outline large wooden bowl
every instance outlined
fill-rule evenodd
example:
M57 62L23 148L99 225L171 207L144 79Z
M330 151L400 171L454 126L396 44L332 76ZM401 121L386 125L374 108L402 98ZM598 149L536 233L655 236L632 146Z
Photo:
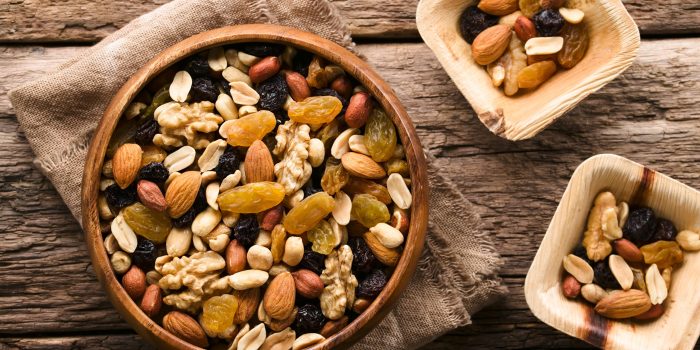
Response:
M668 297L664 303L666 310L662 316L652 321L611 320L598 315L591 304L581 300L570 300L564 296L561 289L562 261L581 241L589 211L596 195L603 190L611 191L618 201L626 201L631 205L650 206L658 216L671 220L679 230L700 227L700 192L666 176L637 163L615 155L604 154L595 156L583 162L575 171L567 187L526 277L524 288L526 301L531 310L540 320L565 333L583 340L597 347L608 349L692 349L700 334L700 293L696 293L700 285L700 253L684 251L685 262L673 271Z
M471 105L482 123L493 133L510 140L521 140L533 137L585 98L622 73L634 61L640 42L639 32L636 25L625 9L620 0L569 0L570 6L581 9L585 14L584 20L588 27L590 39L588 51L581 62L570 70L560 70L549 80L531 92L517 94L510 97L505 95L501 89L494 87L485 69L473 61L470 46L461 36L458 22L463 9L479 1L449 0L420 0L417 11L417 25L421 36L434 53L450 77Z
M386 287L367 310L341 331L314 347L314 349L344 348L358 340L376 325L392 307L412 277L423 247L428 217L427 195L428 189L425 160L421 145L411 120L392 90L369 65L347 50L332 42L310 33L282 26L257 24L226 27L199 34L182 41L160 53L132 76L116 94L107 108L94 134L87 156L83 179L82 196L83 227L95 272L114 306L132 327L143 337L160 348L171 349L198 349L169 333L143 313L138 306L127 294L113 272L103 244L103 238L96 204L99 190L100 174L108 143L119 118L133 98L150 80L171 65L197 52L221 45L252 41L282 43L304 49L339 65L368 89L393 120L405 149L412 179L413 205L411 209L411 227L406 239L403 253Z

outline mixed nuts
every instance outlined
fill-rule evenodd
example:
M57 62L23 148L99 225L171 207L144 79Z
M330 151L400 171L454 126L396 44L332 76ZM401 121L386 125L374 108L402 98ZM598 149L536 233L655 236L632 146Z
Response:
M156 77L126 110L111 139L106 156L98 203L100 216L108 228L104 243L115 273L120 275L124 289L146 314L178 338L200 347L221 346L231 349L301 349L323 341L348 325L381 293L400 257L409 225L408 209L412 206L411 181L408 162L391 118L376 104L372 96L338 66L312 54L288 46L266 43L247 43L216 48L190 57Z
M573 7L573 2L561 0L480 0L477 4L466 8L460 17L460 29L463 37L471 46L471 56L477 64L484 66L495 87L503 86L504 92L508 97L514 95L519 91L536 88L552 77L559 68L566 69L572 68L582 60L588 48L589 42L588 32L584 20L584 12Z
M672 271L683 263L684 251L700 251L700 245L696 244L700 234L694 230L684 230L679 233L671 221L658 217L650 207L631 207L625 202L618 202L612 193L605 191L597 195L589 214L581 245L563 259L565 274L561 284L562 291L565 297L575 299L580 296L585 300L594 305L594 310L602 316L613 319L626 319L649 320L659 318L665 311L665 303L671 284Z

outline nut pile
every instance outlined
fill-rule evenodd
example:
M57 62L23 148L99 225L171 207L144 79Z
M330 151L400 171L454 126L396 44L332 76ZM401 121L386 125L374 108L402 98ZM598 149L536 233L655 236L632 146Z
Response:
M588 48L589 42L588 31L584 22L584 12L570 5L567 0L479 0L478 4L467 8L460 17L460 29L463 37L471 46L471 53L475 62L484 66L495 87L503 86L504 93L508 96L514 95L518 92L536 88L553 76L559 68L568 69L572 68L582 60Z
M408 210L412 204L410 170L393 122L367 91L337 66L309 53L287 46L264 43L246 43L228 47L218 47L189 58L156 77L125 111L111 139L103 169L98 206L105 234L105 246L115 273L120 275L124 289L145 313L177 337L201 347L218 346L231 349L301 349L320 342L344 328L381 293L399 259L409 226Z
M645 207L630 208L626 202L617 202L615 196L609 192L602 192L595 197L594 205L589 214L581 245L563 259L563 266L566 273L561 284L563 293L567 298L576 299L580 296L587 301L595 305L594 310L604 317L615 319L633 318L639 320L649 320L659 318L665 311L664 302L668 295L673 270L684 262L684 251L700 251L700 234L693 230L684 230L679 233L671 221L657 217L652 209Z

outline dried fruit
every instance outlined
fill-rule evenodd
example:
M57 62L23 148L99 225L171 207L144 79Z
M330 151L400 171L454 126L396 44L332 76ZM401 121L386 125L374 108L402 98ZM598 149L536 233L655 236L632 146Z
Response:
M532 19L539 35L545 37L557 36L562 29L565 23L564 19L558 11L554 9L543 9L534 15Z
M376 258L363 239L359 237L351 237L348 241L348 245L351 249L353 253L353 258L352 271L356 274L362 274L370 272L376 263Z
M194 79L190 92L191 94L191 101L196 102L205 101L216 102L219 94L219 90L211 79L207 77L198 77Z
M601 315L609 318L618 319L633 317L641 314L649 310L652 305L649 298L646 293L638 290L630 289L632 290L623 291L610 294L606 296L597 303L594 310Z
M146 145L152 143L154 137L159 131L159 126L157 122L151 117L142 122L138 127L135 132L134 137L135 142L140 145Z
M313 251L308 247L303 253L303 257L301 261L298 266L301 268L308 269L316 273L317 274L321 274L324 267L325 256L319 253ZM294 238L293 236L289 238Z
M675 240L676 236L677 236L678 232L673 223L666 219L658 219L656 226L654 235L652 237L652 241L657 241L662 240L671 241Z
M332 120L339 114L343 107L342 103L337 97L331 96L315 96L304 99L302 102L292 102L288 110L289 119L299 123L314 124L321 124L330 122Z
M336 159L329 158L326 162L326 164L322 179L321 180L321 186L326 193L333 195L346 185L350 179L350 176L343 166Z
M678 244L674 241L659 241L642 246L640 249L644 257L644 262L647 264L656 264L661 269L667 268L679 263L683 262L683 253Z
M333 210L335 202L333 198L325 192L320 192L306 198L289 212L283 221L283 224L288 233L292 234L299 235L314 227Z
M132 254L132 263L140 268L145 271L149 271L153 269L155 265L155 261L158 255L157 249L155 245L152 241L146 239L140 238L137 244L135 249Z
M295 321L295 328L299 334L311 333L315 333L320 331L324 324L326 320L321 310L318 306L311 304L307 304L300 307L299 306Z
M354 195L352 205L351 216L363 225L368 228L372 227L380 223L384 223L390 221L390 215L388 209L385 204L377 200L374 196L365 194Z
M137 198L136 186L131 186L125 189L121 189L117 184L112 184L105 189L104 194L106 200L109 205L110 206L117 210L119 210L135 202Z
M595 263L594 268L594 279L597 284L605 288L610 289L619 289L621 288L617 280L613 274L611 270L607 261L603 260Z
M215 170L219 179L224 180L228 176L234 173L240 169L240 165L241 161L239 157L233 149L228 149L220 156L218 164ZM223 186L223 180L222 183Z
M392 200L387 188L370 180L363 179L355 177L350 177L348 183L343 187L343 191L350 195L365 194L373 195L376 199L385 204L390 204Z
M531 18L539 11L540 11L541 7L539 0L519 0L519 7L524 16Z
M264 136L272 131L277 126L275 115L271 112L263 110L227 122L229 123L227 140L229 145L234 146L240 146L247 147L257 140L261 140Z
M557 60L560 66L564 68L569 69L575 66L582 60L586 53L589 45L589 38L588 31L584 23L576 25L566 24L559 35L563 38L563 46L557 55Z
M365 279L361 281L357 288L357 296L361 298L373 299L376 298L383 289L388 282L388 277L386 273L382 270L373 270Z
M551 77L556 71L556 64L552 61L544 61L542 62L538 62L526 67L519 72L518 77L518 88L534 88L540 85Z
M148 239L158 243L163 243L171 229L172 225L169 217L163 213L154 210L147 207L142 204L137 202L129 206L123 210L124 219L134 232Z
M250 214L248 215L241 215L233 230L235 240L246 248L250 247L255 244L259 234L259 228L257 219L255 215Z
M284 198L285 194L283 186L275 182L264 181L262 182L257 182L235 187L219 195L217 202L222 211L237 213L258 213L267 210L280 204Z
M284 104L289 93L289 90L285 78L280 75L276 75L258 84L258 85L256 90L260 96L259 106L262 109L273 111L281 109ZM259 64L263 62L262 60Z
M485 13L476 6L471 6L466 8L460 17L460 31L465 40L470 44L472 44L474 40L481 32L490 27L498 24L499 17Z
M312 248L313 251L326 255L330 254L333 250L337 244L333 231L330 224L326 220L321 220L316 226L307 232L307 237L309 241L313 243Z
M391 159L397 144L397 139L396 130L392 121L382 109L376 108L371 113L367 121L365 128L364 142L367 149L373 160L377 162L383 162Z
M238 307L238 303L236 299L233 295L225 294L224 295L211 297L203 303L203 309L200 320L202 326L208 334L216 334L223 333L225 330L233 325L233 319Z
M207 59L202 56L196 55L189 59L185 66L185 70L189 72L193 77L208 76L210 68Z
M163 164L159 162L151 162L141 168L139 172L138 178L142 180L146 180L151 181L158 184L162 184L166 181L169 176L169 172L167 168Z

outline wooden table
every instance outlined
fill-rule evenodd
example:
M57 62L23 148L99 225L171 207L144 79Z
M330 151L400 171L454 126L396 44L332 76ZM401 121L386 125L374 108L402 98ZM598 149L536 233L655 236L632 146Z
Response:
M470 107L417 34L414 19L417 0L335 0L351 28L360 50L394 88L415 122L424 145L440 159L438 163L477 208L505 261L501 274L511 293L508 297L474 316L472 325L454 331L427 345L425 349L478 348L580 348L588 345L560 333L535 319L525 304L522 286L526 272L573 170L583 160L597 153L616 153L651 167L700 189L700 26L700 0L628 0L625 4L639 26L643 40L637 61L626 73L593 95L534 139L515 143L495 137L476 119ZM111 307L92 271L80 229L49 182L32 166L32 152L21 131L5 93L11 88L38 77L146 11L168 1L164 0L62 0L0 0L0 187L0 349L49 349L148 348Z

